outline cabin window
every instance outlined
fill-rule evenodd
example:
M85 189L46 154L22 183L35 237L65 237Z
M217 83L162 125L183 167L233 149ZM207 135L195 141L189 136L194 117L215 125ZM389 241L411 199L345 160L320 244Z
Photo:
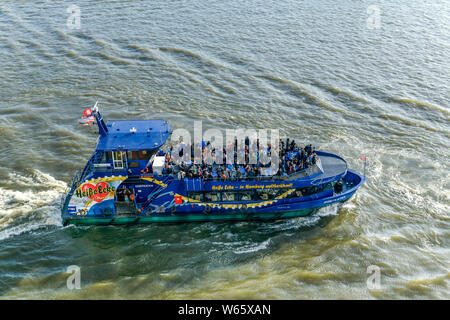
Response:
M304 188L297 188L296 191L298 191L303 195L301 196L306 196L311 194L311 188L307 187L302 187ZM292 197L296 197L296 193L295 192L290 196Z
M329 183L318 186L305 187L297 188L296 188L294 192L290 193L286 198L291 198L304 197L323 192L328 190L332 188L333 184Z
M268 193L270 199L272 199L286 191L286 189L266 189L268 190L264 190Z
M262 192L257 192L257 196L258 200L269 200L269 196L268 193Z
M138 159L141 160L149 160L153 154L155 152L147 151L138 151Z
M224 192L222 195L223 202L224 201L236 201L237 199L237 194L233 192Z
M259 200L267 200L271 199L271 193L270 195L267 191L269 190L257 190L256 193L256 199Z
M249 201L253 200L254 193L252 192L243 192L241 193L240 194L240 199L238 200L243 201Z
M221 197L220 193L216 192L208 192L204 194L205 196L205 201L208 202L219 202L221 201Z
M138 157L138 152L136 151L128 151L127 154L128 160L139 160Z
M203 200L203 193L201 192L193 192L188 194L188 197L193 200L197 200L192 202L194 202L198 201L202 202Z
M127 152L127 156L128 160L149 160L151 157L155 152L156 151L147 151L143 150L145 151L129 151Z
M246 201L250 201L254 199L254 192L246 191L244 192L221 192L223 202Z
M106 163L107 161L107 154L108 153L104 152L103 151L101 159L99 163Z
M257 190L256 193L256 199L259 200L269 200L273 199L280 194L287 190L281 189L264 189L262 190Z

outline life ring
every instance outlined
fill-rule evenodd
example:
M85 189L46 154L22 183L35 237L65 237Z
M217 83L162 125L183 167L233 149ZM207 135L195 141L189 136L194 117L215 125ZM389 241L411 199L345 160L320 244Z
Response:
M211 213L212 210L210 206L207 205L203 211L206 215L207 214Z
M149 168L147 167L146 166L145 170L141 170L141 173L145 174L149 172Z

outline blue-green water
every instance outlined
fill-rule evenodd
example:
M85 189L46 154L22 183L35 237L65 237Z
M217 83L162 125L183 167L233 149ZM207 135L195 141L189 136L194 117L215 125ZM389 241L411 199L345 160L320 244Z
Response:
M163 299L258 298L265 299L334 298L351 299L450 298L449 212L450 78L450 5L444 1L228 1L13 1L1 1L0 7L0 298L125 298ZM97 101L106 119L167 119L173 128L193 128L193 120L202 120L204 128L275 128L297 140L343 156L352 168L362 171L361 155L368 156L367 184L343 207L330 207L311 217L266 223L212 223L163 226L105 227L62 227L58 203L76 170L82 168L95 147L96 135L76 124L83 110ZM68 290L66 267L77 264L81 270L81 290ZM368 265L380 267L381 288L375 291L366 286ZM69 5L80 7L80 29L70 29L67 23Z

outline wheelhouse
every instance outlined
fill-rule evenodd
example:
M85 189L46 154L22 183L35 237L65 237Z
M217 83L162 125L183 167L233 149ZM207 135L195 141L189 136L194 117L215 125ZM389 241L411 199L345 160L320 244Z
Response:
M95 178L108 175L137 176L141 175L148 168L155 158L158 151L167 140L171 133L170 125L165 120L138 120L132 121L114 120L107 123L105 132L100 132L100 136L94 154L86 167L84 175L89 178Z

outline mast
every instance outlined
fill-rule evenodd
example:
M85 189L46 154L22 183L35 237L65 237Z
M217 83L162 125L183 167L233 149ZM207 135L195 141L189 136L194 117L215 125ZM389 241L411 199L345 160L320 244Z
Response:
M103 137L105 137L107 135L108 131L107 127L103 119L103 117L99 111L97 104L98 104L98 99L93 108L93 113L95 117L99 130L99 134Z

